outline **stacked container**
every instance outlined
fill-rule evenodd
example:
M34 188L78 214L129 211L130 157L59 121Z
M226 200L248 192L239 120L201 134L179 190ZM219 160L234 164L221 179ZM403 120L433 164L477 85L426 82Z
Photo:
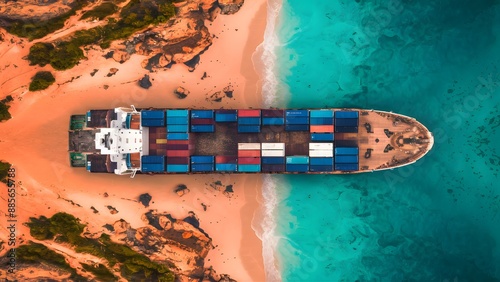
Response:
M162 110L142 110L141 113L141 125L144 127L156 127L165 126L165 112Z
M215 126L214 111L212 110L191 110L191 122L190 131L193 132L207 132L205 133L214 132L215 130Z
M215 113L215 121L218 122L236 122L237 120L237 110L226 110L222 109L220 110L216 110Z
M150 155L152 156L146 155L148 156L142 156L141 159L141 172L146 173L155 173L164 172L165 170L165 156L156 156Z
M216 156L215 159L215 170L218 172L236 172L237 170L237 156Z
M238 132L241 133L255 133L260 132L261 128L260 129L261 119L261 111L259 110L238 110L237 118L238 122Z
M356 147L335 147L335 170L344 171L354 171L358 170L359 166L359 149Z
M330 142L334 140L334 115L333 110L323 109L321 110L310 110L310 123L311 141L316 142Z
M191 156L191 171L194 172L210 172L214 171L215 157L213 156Z
M262 172L281 172L285 171L285 143L262 143L261 145L262 151L261 149L262 161Z
M358 131L359 116L359 112L357 111L336 111L335 114L335 132L340 133L357 133Z
M189 120L188 115L188 110L167 110L166 113L166 123L167 133L184 133L184 134L188 133Z
M307 172L309 169L309 157L307 156L287 156L286 159L286 171L289 172Z
M285 121L284 114L284 110L277 110L265 109L267 110L262 110L262 125L265 126L280 126L284 125Z
M309 149L310 163L309 170L312 172L322 172L333 171L333 143L309 143Z
M288 131L309 131L309 110L286 110L285 113L285 130Z
M261 143L238 143L238 172L261 172L261 160L260 155Z

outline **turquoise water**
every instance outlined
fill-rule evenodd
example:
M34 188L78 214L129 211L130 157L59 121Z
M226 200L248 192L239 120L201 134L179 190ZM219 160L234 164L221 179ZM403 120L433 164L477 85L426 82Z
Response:
M432 151L414 165L390 171L348 176L293 176L267 179L264 195L275 225L264 236L264 248L273 248L274 252L264 251L268 280L299 281L500 281L500 130L500 1L487 0L391 1L283 0L274 32L276 39L266 33L267 44L273 44L276 56L273 67L277 81L264 83L266 95L277 94L267 102L274 106L299 107L356 107L391 111L415 117L434 133L436 142ZM271 7L279 7L271 0Z

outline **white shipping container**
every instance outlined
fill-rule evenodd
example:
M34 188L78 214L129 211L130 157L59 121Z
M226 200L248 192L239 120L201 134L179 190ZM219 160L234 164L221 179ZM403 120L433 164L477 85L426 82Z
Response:
M260 143L238 143L238 150L260 150L261 148L261 147Z
M285 150L262 150L261 152L261 156L264 157L284 157L285 155Z
M285 148L285 144L283 143L262 143L262 150L270 149L273 150L283 149Z
M312 150L333 150L333 143L309 143L309 149Z
M333 150L310 150L309 152L309 156L312 157L333 157Z

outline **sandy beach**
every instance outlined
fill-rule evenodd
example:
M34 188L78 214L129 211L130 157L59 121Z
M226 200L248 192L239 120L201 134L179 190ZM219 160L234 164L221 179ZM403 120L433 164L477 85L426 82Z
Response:
M212 46L201 55L201 60L195 71L189 72L185 65L175 65L169 70L150 73L140 66L145 57L135 55L123 64L104 58L101 50L89 50L87 59L71 70L55 73L56 83L44 91L27 93L27 87L32 76L39 70L50 70L50 66L43 67L31 66L23 59L28 53L31 43L6 34L0 45L0 99L12 94L14 100L11 104L12 119L0 124L0 159L12 163L16 170L17 192L17 235L21 242L30 239L28 229L20 224L33 216L50 216L60 210L74 215L87 224L91 233L101 232L104 224L110 224L123 218L135 228L146 225L140 216L151 209L170 213L177 218L184 218L190 210L200 218L200 226L211 236L215 247L205 260L205 267L212 266L219 273L225 273L239 281L264 281L265 277L262 259L262 245L250 225L258 206L257 197L260 193L261 176L225 175L185 176L154 176L138 175L135 179L109 174L90 174L83 169L77 169L69 167L68 144L68 127L70 115L84 113L90 109L111 108L119 106L154 107L238 108L261 107L262 101L259 78L252 64L252 55L263 39L266 16L266 0L245 1L240 11L233 15L219 15L215 22L206 22L210 32L215 35ZM207 97L215 91L219 91L230 84L234 87L234 98L224 97L221 102L210 101ZM218 179L225 185L234 185L234 195L230 198L208 185ZM153 86L147 90L140 88L137 82L145 73L150 75ZM5 218L7 206L7 189L0 189L0 210ZM186 99L180 100L172 93L179 85L192 92ZM180 197L174 193L175 186L182 183L188 186L190 193ZM143 193L148 193L153 197L149 207L145 207L136 200ZM6 241L8 233L3 219L0 225L0 239ZM111 68L117 68L118 72L110 77L106 76ZM108 205L117 209L119 213L111 214ZM93 77L89 74L95 69L99 69ZM91 207L99 211L94 214ZM201 203L207 206L206 212ZM205 72L207 77L201 80Z

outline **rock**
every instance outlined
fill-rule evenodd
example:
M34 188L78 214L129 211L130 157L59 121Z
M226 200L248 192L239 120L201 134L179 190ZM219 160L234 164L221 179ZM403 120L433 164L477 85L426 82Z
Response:
M244 4L244 0L218 0L219 7L221 8L221 14L227 14L225 15L232 14L233 14L239 11L240 7Z
M103 85L103 89L106 90L109 88L109 85Z
M139 80L139 86L145 89L149 89L152 85L152 83L151 83L149 75L145 74L144 77Z
M130 59L130 55L128 52L120 50L115 50L117 51L112 51L109 53L113 52L112 55L112 57L115 61L120 63L121 64Z
M110 59L113 58L114 52L115 51L110 51L108 52L104 55L102 56L106 59Z
M108 197L109 196L107 192L106 191L103 195L104 197Z
M194 234L190 231L185 231L184 233L183 231L182 237L185 239L191 238L193 235Z
M108 72L107 77L110 77L114 75L118 72L119 69L115 68L110 68L109 73Z
M111 214L117 214L118 212L119 211L115 208L109 205L107 207Z
M146 194L141 194L139 197L139 201L145 206L143 207L148 207L150 202L152 198L148 193L144 193Z
M223 91L228 98L232 98L233 96L234 88L230 83L229 85L223 88Z
M97 214L99 212L95 207L91 206L91 208L93 211L93 213Z
M76 0L58 1L50 0L52 1L15 0L17 1L2 1L2 5L0 7L0 26L11 24L13 21L18 20L36 22L49 20L68 12L75 4Z
M198 64L199 64L200 58L200 57L201 56L197 55L190 60L184 63L187 67L188 65L188 70L191 72L193 72Z
M191 92L187 90L183 87L178 87L175 91L174 89L174 94L176 94L179 99L183 99L187 97L190 93Z
M92 77L97 73L99 69L94 69L90 74Z
M222 91L218 91L212 94L208 94L206 95L211 95L206 99L214 102L220 102L223 100L221 99L225 97L225 95Z
M181 197L186 194L190 192L190 191L187 187L187 186L183 184L179 184L179 186L178 184L175 190L175 193Z

